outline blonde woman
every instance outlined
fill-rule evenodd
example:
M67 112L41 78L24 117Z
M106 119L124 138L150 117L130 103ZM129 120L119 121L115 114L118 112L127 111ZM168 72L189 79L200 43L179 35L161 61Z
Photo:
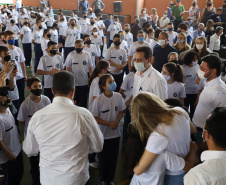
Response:
M187 43L187 39L185 34L183 33L179 33L177 37L177 41L175 45L173 47L177 50L178 54L179 54L183 52L191 49L189 45Z
M152 8L152 15L150 15L151 19L152 19L151 24L154 30L155 29L157 28L157 23L159 18L157 13L157 9L156 8Z
M161 154L166 151L169 151L183 158L188 155L190 148L190 126L189 119L185 110L179 107L171 108L164 102L154 94L145 92L141 92L133 100L131 104L131 117L134 122L134 126L138 131L141 141L147 142L144 152L141 158L133 170L136 176L139 176L140 179L145 181L144 177L145 178L151 178L146 173L152 165L152 162L156 167L158 164L153 163L157 158ZM158 174L158 171L155 175L151 173L152 177L153 175L160 180L163 178L165 182L163 183L166 185L183 185L183 176L185 175L185 171L180 168L178 168L173 171L166 170L165 178ZM173 164L177 164L178 160L172 161L169 158L168 162ZM159 161L160 166L162 161Z

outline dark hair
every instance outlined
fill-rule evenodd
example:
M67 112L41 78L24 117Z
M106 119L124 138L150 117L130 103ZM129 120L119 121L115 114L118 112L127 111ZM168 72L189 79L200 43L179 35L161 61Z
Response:
M185 23L181 23L178 25L178 29L179 27L182 31L182 29L187 31L187 29L188 29L186 24Z
M15 20L13 19L11 19L10 22L11 24L15 24Z
M120 38L120 34L115 34L113 38L113 39L118 38Z
M163 31L157 28L155 31L154 36L154 38L158 39L159 38L159 34Z
M101 76L99 80L99 86L102 94L105 90L101 87L106 86L107 79L111 77L113 78L114 77L110 74L106 74L102 76Z
M98 17L102 15L101 13L98 13L97 16Z
M85 35L83 40L85 40L86 37L90 37L90 35L86 35L88 34Z
M12 35L15 35L15 33L11 31L5 31L4 33L5 37Z
M216 9L218 10L216 11L222 11L224 10L220 7Z
M100 72L104 69L107 69L110 65L108 61L106 60L100 60L96 65L96 66L90 77L88 81L88 85L91 86L91 84L93 80L93 79L97 77L99 73L102 73Z
M172 22L168 23L168 25L173 26L174 26Z
M141 46L143 47L138 47L136 50L136 52L143 52L146 59L153 57L152 56L152 52L151 48L146 46Z
M173 80L179 82L184 83L184 78L183 71L182 67L178 64L176 64L172 62L167 62L169 63L164 64L164 68L165 66L167 70L170 74L170 76L173 72L174 73L173 78Z
M198 53L194 51L189 51L185 56L183 62L185 65L191 65L192 63L192 61L195 57L196 55L198 59L198 61L201 61L200 57ZM197 62L199 63L201 62Z
M61 71L56 73L55 73L53 77L53 88L54 94L68 95L71 91L71 90L75 88L75 79L74 75L70 72L66 71Z
M49 41L47 45L48 45L48 49L49 48L53 45L57 45L57 43L53 41Z
M45 29L43 33L43 38L47 33L49 31L51 31L49 29Z
M8 47L4 46L0 46L0 54L3 52L8 52L9 51Z
M53 23L52 28L56 27L57 29L58 25L57 23Z
M202 61L207 63L207 65L211 71L211 69L216 69L217 71L217 76L220 76L222 69L222 61L218 55L219 54L211 53L207 55L201 59Z
M151 28L152 29L147 30L146 33L149 34L153 32L155 30Z
M145 32L149 31L147 29L152 25L148 23L147 23L143 29L144 33Z
M140 29L137 33L137 35L141 33L142 34L143 34L145 33L141 30Z
M225 122L226 118L226 108L224 107L218 107L214 109L214 110L207 119L206 122L205 128L212 137L214 142L216 146L226 149L226 139L225 134L226 130L226 126Z
M35 82L41 82L41 81L38 77L34 76L29 78L28 78L27 82L27 86L31 88L32 84Z
M218 26L215 31L216 34L220 32L223 28L224 27Z
M164 31L161 31L159 35L162 34L164 34L166 39L168 39L168 33Z

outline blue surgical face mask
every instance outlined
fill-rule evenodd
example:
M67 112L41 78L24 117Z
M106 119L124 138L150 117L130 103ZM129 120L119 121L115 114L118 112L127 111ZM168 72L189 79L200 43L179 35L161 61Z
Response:
M12 40L8 40L8 44L10 45L14 45L15 44L15 40L14 39Z
M173 28L169 28L167 29L169 32L173 31Z
M145 38L143 37L138 37L138 41L140 42L144 42Z
M109 89L107 90L111 91L115 91L117 86L115 82L113 82L107 86L109 86Z
M181 30L177 30L177 33L181 33Z

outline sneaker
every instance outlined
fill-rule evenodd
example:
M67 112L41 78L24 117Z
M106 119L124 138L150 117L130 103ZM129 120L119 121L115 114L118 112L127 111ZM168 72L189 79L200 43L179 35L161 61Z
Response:
M117 185L115 182L111 181L110 184L111 185Z
M90 166L94 168L98 168L98 162L96 161L92 163L89 163L89 167Z
M107 185L107 183L103 181L98 184L100 185Z

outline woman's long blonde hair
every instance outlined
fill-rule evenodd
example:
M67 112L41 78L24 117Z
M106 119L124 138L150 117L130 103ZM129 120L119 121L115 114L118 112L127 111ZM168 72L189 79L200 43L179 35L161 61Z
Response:
M133 100L131 104L131 115L133 122L134 125L137 129L139 133L141 140L143 141L147 140L150 135L153 131L156 131L161 134L164 135L164 133L162 133L158 130L156 129L159 124L163 123L169 125L173 124L175 116L178 114L183 115L183 113L182 112L171 108L163 101L160 98L153 94L148 92L142 92L137 95Z

